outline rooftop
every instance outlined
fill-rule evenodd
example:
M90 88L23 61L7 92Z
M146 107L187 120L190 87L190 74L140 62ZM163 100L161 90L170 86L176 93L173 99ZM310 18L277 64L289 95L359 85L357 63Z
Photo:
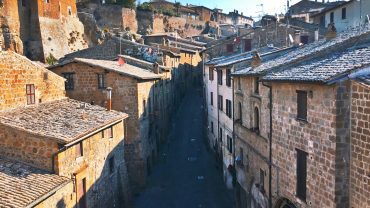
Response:
M363 83L367 85L370 85L370 67L366 67L366 68L358 70L359 71L356 71L349 75L349 78Z
M44 196L53 191L55 191L67 184L70 180L70 179L53 174L46 171L29 166L22 163L11 161L7 159L0 157L0 207L10 207L19 208L23 207L32 206L32 203L36 202Z
M0 112L0 123L7 126L36 135L48 138L62 144L67 144L85 136L97 130L115 122L119 121L128 117L127 114L113 110L109 111L102 107L66 98L60 100L22 107L17 108Z
M260 75L264 74L269 71L275 69L282 67L287 67L294 64L299 62L306 61L313 58L319 58L326 54L331 53L338 51L338 48L349 47L361 41L368 39L370 36L370 28L366 28L360 32L358 28L356 28L351 30L338 34L337 38L330 40L322 40L309 44L303 46L283 55L271 60L267 61L263 63L258 67L254 68L248 67L244 69L239 70L233 74L236 75Z
M146 80L155 79L159 79L163 76L154 73L148 70L134 66L130 64L126 63L122 65L118 65L118 61L101 60L91 59L79 58L75 58L74 61L79 63L83 63L91 66L100 67L104 69L124 75L126 75L137 79Z
M349 71L363 67L370 66L370 59L367 57L370 57L370 44L369 46L356 48L350 48L344 51L340 52L335 52L330 54L326 56L321 59L313 59L309 61L304 62L294 67L290 68L282 68L281 70L273 71L263 77L263 80L270 81L294 81L315 82L319 82L326 83L330 81L340 75Z

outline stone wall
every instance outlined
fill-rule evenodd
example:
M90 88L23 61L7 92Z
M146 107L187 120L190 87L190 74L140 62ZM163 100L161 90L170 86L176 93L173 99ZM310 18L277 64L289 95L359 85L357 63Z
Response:
M58 151L58 146L57 142L53 141L48 138L41 137L25 132L20 131L0 123L0 153L2 156L23 162L37 168L53 171L52 166L52 155Z
M341 151L341 134L346 137L345 125L339 126L338 120L341 116L345 117L345 111L340 111L338 107L345 105L345 94L347 91L344 86L326 86L303 84L281 84L273 83L273 163L279 167L280 171L278 176L279 190L273 199L284 197L289 199L300 207L335 207L338 205L337 200L341 194L347 192L344 190L338 194L337 187L342 187L343 183L337 177L340 173L336 172L343 164L338 163L338 158L342 157L347 153ZM296 197L296 149L302 150L308 153L307 160L307 198L305 203ZM308 92L307 117L307 122L296 119L297 113L297 95L296 90L304 90ZM340 98L344 100L336 100Z
M76 157L76 149L74 144L58 154L55 159L55 165L56 173L62 176L71 177L72 172L75 176L76 180L86 179L86 191L87 207L115 207L124 205L129 202L127 197L129 192L128 178L124 156L124 146L125 132L124 122L121 121L112 125L113 131L113 138L109 138L108 135L107 128L97 133L82 141L83 153L82 157ZM114 167L111 167L109 160L113 158Z
M75 207L76 199L76 195L74 192L74 185L72 181L67 184L58 190L52 195L51 196L35 206L35 208L45 208L56 207L71 208Z
M64 84L64 79L39 65L30 61L24 57L12 52L4 52L0 52L0 85L2 86L0 89L0 110L22 106L27 106L26 84L35 84L35 103L45 102L58 99L65 97Z
M351 98L352 102L351 111L351 162L350 197L351 201L350 206L356 208L370 206L370 165L370 122L370 89L369 85L363 84L353 81L352 84L352 93Z

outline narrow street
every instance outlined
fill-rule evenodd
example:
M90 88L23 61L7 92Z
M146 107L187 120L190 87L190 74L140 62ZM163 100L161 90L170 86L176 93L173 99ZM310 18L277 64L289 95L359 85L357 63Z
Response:
M231 191L227 189L223 182L221 170L216 167L216 162L214 156L206 147L203 136L202 128L203 122L201 105L202 101L198 91L190 90L183 100L176 114L173 119L173 125L166 144L163 147L159 157L158 162L153 171L146 188L140 195L135 198L134 205L135 208L230 208L234 207L234 202Z

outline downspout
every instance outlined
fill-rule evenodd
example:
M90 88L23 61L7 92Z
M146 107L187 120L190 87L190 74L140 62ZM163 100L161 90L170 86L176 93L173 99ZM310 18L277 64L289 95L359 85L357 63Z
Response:
M217 146L218 146L219 132L219 127L220 129L219 124L220 124L219 120L220 108L219 110L220 105L219 94L219 87L218 78L219 80L217 68L215 68L217 78L216 82L217 88L217 128L216 130L217 134L216 141L215 141ZM221 149L222 147L222 142L221 144ZM215 154L218 155L218 152Z
M234 104L234 100L235 96L234 97L235 92L234 89L235 91L234 84L234 79L235 78L231 77L232 85L232 129L233 133L232 131L233 145L233 165L234 169L235 179L236 181L236 169L235 154L236 150L235 149L236 144L234 143L236 143L235 134L235 127L234 118L235 114L233 113L235 113L234 108L235 108Z
M272 170L272 130L273 132L272 123L272 108L273 110L272 101L272 86L270 85L268 85L263 82L262 81L262 85L268 88L269 88L269 122L270 126L269 139L269 208L272 208Z

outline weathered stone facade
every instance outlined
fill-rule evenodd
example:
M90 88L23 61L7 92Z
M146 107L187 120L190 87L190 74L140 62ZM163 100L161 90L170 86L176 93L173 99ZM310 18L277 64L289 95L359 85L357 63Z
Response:
M356 81L352 81L351 108L351 159L350 200L350 207L356 208L359 207L370 207L370 166L370 126L370 85Z

